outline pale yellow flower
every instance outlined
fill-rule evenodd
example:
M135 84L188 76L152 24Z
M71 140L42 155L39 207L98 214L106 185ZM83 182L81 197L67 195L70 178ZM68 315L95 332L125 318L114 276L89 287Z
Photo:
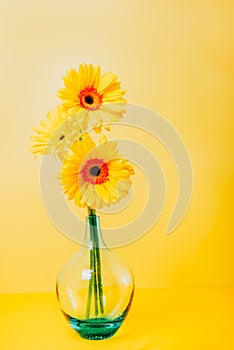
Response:
M35 157L39 154L52 154L62 160L67 151L70 147L73 142L79 137L81 127L78 123L76 119L72 118L65 119L64 114L61 108L57 107L54 111L48 112L45 119L40 121L40 125L32 129L37 133L31 137L33 143L31 151Z

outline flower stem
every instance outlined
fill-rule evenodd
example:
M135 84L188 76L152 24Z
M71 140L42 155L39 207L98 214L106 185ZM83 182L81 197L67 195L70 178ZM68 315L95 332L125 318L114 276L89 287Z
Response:
M92 258L90 260L90 266L93 261L92 268L90 267L90 270L93 270L91 282L93 286L94 292L94 297L95 313L96 317L98 314L98 296L97 277L97 271L96 260L95 237L94 228L96 223L94 219L95 217L96 219L96 213L94 209L88 208L89 218L90 235L90 239L92 243L92 246L90 250L90 258L92 254Z
M93 274L91 274L91 277L89 281L88 293L88 297L86 309L86 318L88 319L90 314L91 300L92 296L93 278ZM93 271L94 269L94 260L93 249L90 249L90 270ZM91 232L90 233L90 241L92 242L93 240Z
M91 303L92 291L92 284L94 288L95 315L98 315L98 305L101 314L104 314L103 297L102 279L101 272L101 261L99 244L98 233L98 226L96 213L95 209L88 208L89 219L90 229L90 238L92 242L93 246L93 250L90 250L90 270L93 270L93 277L94 278L90 279L88 299L87 310L89 310L89 303ZM91 266L91 261L92 263L92 269ZM91 256L92 252L92 258Z
M99 244L98 235L96 231L94 237L95 244L95 248L96 252L95 256L96 256L97 271L98 277L98 289L100 309L101 314L103 314L104 310L103 305L103 290L102 285L101 268L101 264L100 253Z
M91 303L92 297L92 292L94 288L95 314L96 316L98 313L97 289L96 272L95 250L94 246L95 246L94 240L93 225L93 217L92 219L93 214L95 215L92 210L93 209L88 208L89 220L89 224L90 232L89 230L90 235L90 239L91 247L89 247L90 251L90 271L92 271L91 277L89 281L88 294L87 304L86 309L86 318L89 318L90 314Z
M94 290L94 296L95 310L95 314L97 317L98 313L98 294L97 277L97 273L96 256L96 252L94 247L93 251L94 257L94 278L93 282ZM94 237L94 232L93 235L93 242L95 238Z

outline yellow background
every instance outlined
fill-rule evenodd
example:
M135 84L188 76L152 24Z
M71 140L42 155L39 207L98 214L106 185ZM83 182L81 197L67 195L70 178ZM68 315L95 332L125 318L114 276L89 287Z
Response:
M233 1L134 0L103 1L78 0L56 1L49 0L31 1L2 0L0 4L0 17L1 135L1 207L0 264L1 268L0 293L53 291L55 278L59 268L78 248L76 244L70 241L57 231L47 217L40 198L39 177L40 162L34 160L29 152L31 128L36 125L46 112L57 104L55 93L62 84L61 77L70 66L75 68L84 61L101 65L103 71L115 71L127 92L127 101L150 107L157 111L171 122L183 138L190 153L194 169L194 191L191 205L183 222L172 235L165 235L165 228L174 203L177 186L175 169L167 153L161 148L158 156L164 168L168 182L168 195L165 209L155 228L135 243L116 250L133 268L137 288L160 287L234 287L233 260L233 112L234 85L233 44L233 22L234 8Z

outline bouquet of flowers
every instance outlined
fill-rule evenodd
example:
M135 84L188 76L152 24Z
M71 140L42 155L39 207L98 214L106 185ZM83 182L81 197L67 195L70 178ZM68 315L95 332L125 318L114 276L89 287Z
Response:
M127 195L132 184L131 177L134 173L133 167L127 159L123 158L118 150L116 142L107 139L106 132L110 131L111 124L119 121L123 117L125 100L123 98L125 91L121 89L121 84L114 73L108 72L102 75L99 66L95 67L91 64L83 63L77 71L73 69L69 70L63 78L64 87L59 90L57 95L61 100L61 104L47 114L45 119L41 121L39 126L34 128L35 134L31 137L33 142L31 151L35 157L40 154L45 155L52 154L56 159L61 161L61 169L57 177L63 191L69 200L74 200L78 207L87 208L91 231L90 231L92 246L90 250L89 267L90 274L89 278L88 293L86 304L86 320L90 317L91 298L94 297L95 316L104 315L103 285L102 281L100 252L97 232L98 222L96 210L115 203ZM99 142L96 144L90 134L92 130L99 135Z

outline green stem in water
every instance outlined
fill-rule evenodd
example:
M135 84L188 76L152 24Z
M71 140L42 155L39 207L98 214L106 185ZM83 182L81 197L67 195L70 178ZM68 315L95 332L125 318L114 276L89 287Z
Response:
M97 317L98 313L98 295L97 276L97 266L96 262L95 235L95 227L96 223L95 220L96 216L96 212L94 209L88 208L89 218L90 233L92 245L92 247L91 251L93 255L93 280L94 296L95 314Z
M92 272L89 282L88 293L88 297L86 309L86 318L89 318L90 313L91 301L92 296L93 278L93 274ZM90 270L93 272L94 270L94 258L93 249L90 249ZM93 238L91 232L90 233L90 241L93 242Z
M90 298L91 301L92 289L90 286L91 285L93 284L94 289L95 309L95 315L99 314L98 313L98 305L99 307L100 313L102 314L104 313L103 296L102 280L101 271L101 261L99 244L98 233L98 226L96 212L95 210L88 207L88 209L90 229L91 240L93 244L93 250L91 250L92 254L93 263L92 266L93 274L93 278L90 282L89 289L88 303ZM91 265L91 254L90 256L90 267ZM90 293L90 288L91 288L91 292Z
M86 318L89 318L91 305L92 293L93 288L94 290L94 299L95 311L95 315L98 315L98 309L97 282L96 261L95 247L94 230L94 222L93 217L96 216L95 210L91 209L88 207L89 220L90 236L91 247L89 247L90 251L90 269L92 272L90 280L89 279L88 296L86 310Z
M95 247L93 248L94 260L94 278L93 282L95 283L93 283L94 289L94 296L95 310L95 314L97 317L98 313L98 294L97 277L97 273L96 256L96 252ZM95 246L95 240L94 242L94 246ZM93 235L94 237L94 232Z
M99 301L100 311L102 315L104 311L103 302L103 292L102 283L101 270L101 266L100 251L99 244L98 235L96 227L94 229L94 236L96 255L95 253L96 259L97 269L98 283L98 287Z

